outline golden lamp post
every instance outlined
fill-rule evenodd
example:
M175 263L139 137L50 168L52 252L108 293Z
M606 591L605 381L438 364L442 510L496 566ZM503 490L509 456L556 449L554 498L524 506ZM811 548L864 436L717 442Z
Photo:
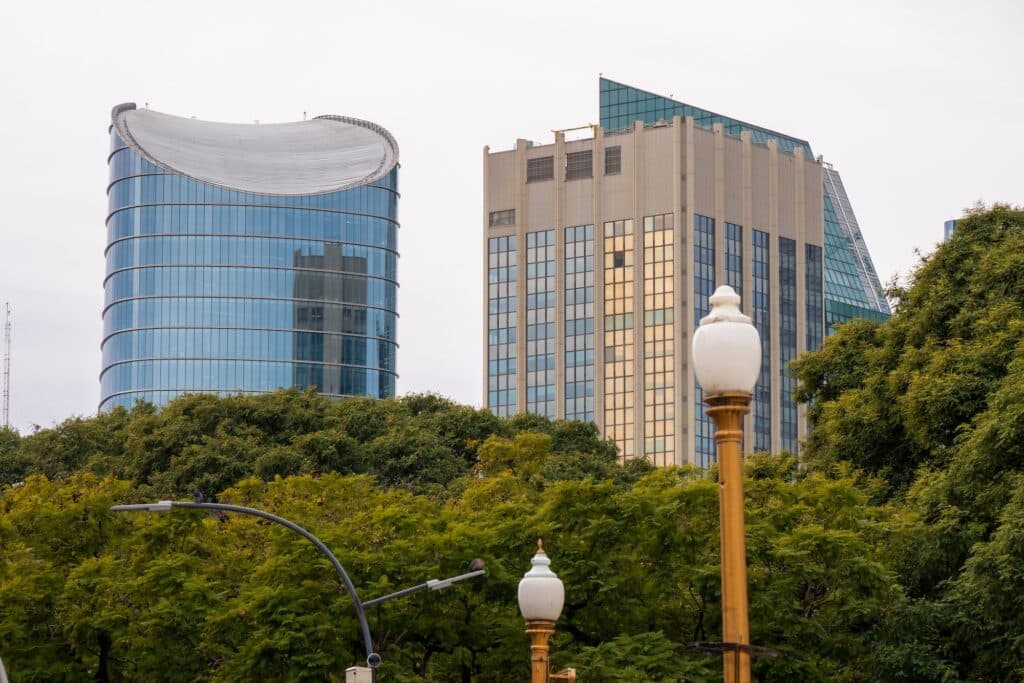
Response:
M570 668L558 673L550 672L548 655L549 651L549 640L555 631L555 624L561 613L564 603L564 587L561 581L550 568L551 563L543 547L542 540L537 540L537 551L531 562L532 566L519 583L518 592L518 601L521 613L526 621L526 632L531 638L531 683L546 683L557 681L572 683L576 682L576 671Z
M711 310L701 321L692 341L692 356L695 373L703 390L707 414L714 420L719 468L719 489L721 540L723 650L724 679L726 683L749 683L751 679L751 651L749 631L743 495L743 468L741 456L743 416L748 412L751 394L757 380L761 364L761 348L759 336L749 317L739 311L740 298L730 286L720 286L710 298Z

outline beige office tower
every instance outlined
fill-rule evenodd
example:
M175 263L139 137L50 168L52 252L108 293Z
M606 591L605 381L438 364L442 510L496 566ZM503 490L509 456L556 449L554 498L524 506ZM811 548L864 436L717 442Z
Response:
M498 415L532 412L558 419L594 421L605 436L615 441L623 458L645 457L657 465L691 463L705 467L714 457L713 433L689 357L690 339L717 284L732 285L762 337L762 367L745 428L746 450L796 451L806 428L802 409L794 402L795 382L787 364L803 351L820 346L824 331L823 278L823 167L798 145L785 152L776 141L753 142L749 130L730 136L719 122L705 129L689 117L677 117L611 134L595 126L587 139L569 140L557 132L553 144L539 145L520 139L513 150L484 153L485 404Z

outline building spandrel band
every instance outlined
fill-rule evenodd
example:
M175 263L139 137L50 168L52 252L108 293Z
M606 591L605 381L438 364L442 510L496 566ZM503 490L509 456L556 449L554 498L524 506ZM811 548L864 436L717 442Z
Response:
M261 393L284 387L314 387L323 395L393 397L396 383L398 146L388 132L373 123L332 116L294 123L257 125L210 123L119 105L112 113L107 235L100 410L132 405L139 399L160 405L183 393Z

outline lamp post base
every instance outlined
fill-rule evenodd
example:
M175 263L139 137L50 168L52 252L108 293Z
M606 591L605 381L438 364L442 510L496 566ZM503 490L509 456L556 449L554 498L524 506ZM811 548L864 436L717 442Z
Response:
M527 620L525 630L531 640L531 683L548 683L549 663L549 640L555 630L555 622L547 620Z

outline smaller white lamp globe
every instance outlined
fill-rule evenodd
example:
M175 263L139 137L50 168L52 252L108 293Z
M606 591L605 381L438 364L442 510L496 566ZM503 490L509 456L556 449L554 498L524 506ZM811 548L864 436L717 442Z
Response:
M537 552L531 560L532 566L519 583L518 592L518 602L522 616L528 621L542 620L554 622L558 620L564 604L564 587L562 582L550 568L550 560L544 550L542 542L539 538Z

